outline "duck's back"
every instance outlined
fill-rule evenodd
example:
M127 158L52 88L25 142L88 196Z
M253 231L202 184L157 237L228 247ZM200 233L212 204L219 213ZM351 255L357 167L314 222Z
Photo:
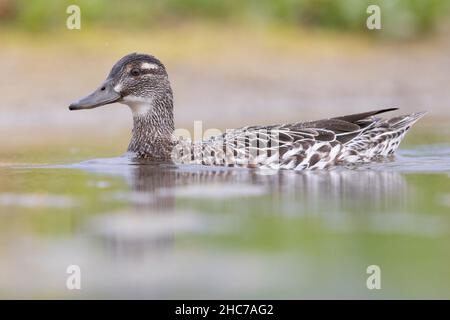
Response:
M368 162L376 158L392 155L409 129L424 113L419 113L395 117L390 119L382 119L375 116L381 113L396 110L392 108L315 121L269 126L252 126L231 130L219 136L215 136L207 140L193 143L185 140L178 140L173 152L174 163L268 168L275 169L292 169L296 170L313 169L321 169L336 165L343 165Z

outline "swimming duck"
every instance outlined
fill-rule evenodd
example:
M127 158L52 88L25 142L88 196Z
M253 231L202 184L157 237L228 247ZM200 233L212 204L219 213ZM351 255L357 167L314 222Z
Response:
M206 165L299 170L327 168L331 166L365 163L392 155L411 126L426 113L423 112L383 119L376 115L398 109L390 108L313 121L265 126L249 126L227 131L223 134L201 141L192 141L174 136L173 95L165 66L155 56L133 53L122 58L115 64L104 82L93 93L69 105L70 110L90 109L117 102L125 104L131 108L133 116L132 137L127 150L135 158L155 162L182 164L201 164Z

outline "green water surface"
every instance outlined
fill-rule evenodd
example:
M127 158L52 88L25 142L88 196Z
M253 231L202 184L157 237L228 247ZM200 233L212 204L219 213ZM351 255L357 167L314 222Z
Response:
M241 169L219 169L191 166L186 167L133 165L123 158L98 159L95 149L74 155L65 148L56 153L35 152L1 155L6 164L0 168L0 298L332 298L450 298L450 144L437 141L425 144L412 139L399 153L394 162L374 164L363 168L308 172L270 172ZM67 290L68 265L78 265L81 270L81 290ZM369 265L378 265L381 271L381 289L368 289L367 282ZM79 159L95 159L80 163Z

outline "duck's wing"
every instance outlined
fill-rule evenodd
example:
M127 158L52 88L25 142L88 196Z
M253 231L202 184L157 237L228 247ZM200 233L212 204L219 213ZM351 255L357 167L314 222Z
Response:
M347 115L333 118L307 122L297 124L305 128L312 128L328 130L335 134L335 139L340 143L344 144L350 141L362 133L362 132L367 130L379 123L382 119L374 116L379 114L391 111L398 110L398 108L388 108L367 112Z
M389 141L390 134L402 137L409 127L394 126L392 120L384 120L375 116L381 113L392 111L397 109L391 108L315 121L293 123L268 126L249 126L237 129L229 130L225 133L193 145L192 152L186 150L183 154L189 163L198 163L208 165L215 165L280 168L289 169L323 168L341 161L346 162L342 157L344 153L349 160L359 161L366 156L366 149L384 153L389 148L394 150L396 146L384 143ZM412 116L395 117L394 119L404 119L394 122L406 124ZM374 152L369 152L366 157L372 156Z
M379 114L388 112L398 110L398 108L384 108L386 109L381 109L362 113L352 114L344 116L332 118L333 119L341 120L344 121L352 123L356 123L359 121L363 120L367 120L367 118L372 117Z
M225 133L222 137L226 140L240 138L245 134L258 133L256 136L257 142L262 138L266 140L269 138L264 132L270 133L273 140L274 138L278 146L283 146L292 144L298 141L308 140L319 142L330 142L335 141L339 143L344 144L361 134L364 131L376 125L381 119L373 116L387 112L397 110L397 108L384 109L338 117L313 121L267 126L248 126Z

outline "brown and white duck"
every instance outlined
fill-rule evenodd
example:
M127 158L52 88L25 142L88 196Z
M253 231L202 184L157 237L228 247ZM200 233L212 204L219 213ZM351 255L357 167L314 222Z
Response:
M157 162L165 162L179 164L201 164L206 165L299 170L327 168L331 166L365 163L392 155L411 126L426 113L423 112L383 119L376 115L397 109L395 108L384 109L313 121L263 126L251 126L230 130L223 134L201 141L191 141L174 136L173 95L165 66L156 58L150 55L133 53L121 58L113 67L104 83L90 95L70 105L69 110L89 109L117 102L129 105L133 114L133 125L132 136L128 149L134 158Z

